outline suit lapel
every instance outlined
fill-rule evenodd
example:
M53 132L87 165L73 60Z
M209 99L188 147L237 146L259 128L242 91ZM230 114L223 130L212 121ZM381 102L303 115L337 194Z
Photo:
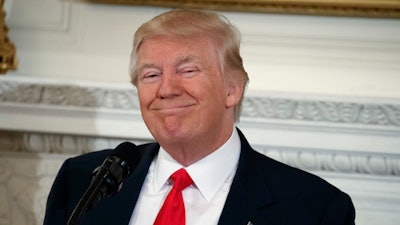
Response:
M259 164L257 155L251 147L239 129L238 131L241 141L241 152L237 171L230 190L223 210L218 224L221 225L244 224L242 225L251 224L262 224L264 225L272 223L266 221L267 218L264 218L261 213L261 208L265 207L273 201L271 194L269 192L264 180L265 180L264 174L262 168Z

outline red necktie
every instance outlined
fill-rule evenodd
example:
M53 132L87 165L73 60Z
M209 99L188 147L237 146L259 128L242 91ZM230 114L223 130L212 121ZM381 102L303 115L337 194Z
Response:
M182 168L172 174L170 178L173 182L173 187L166 198L164 203L158 214L154 223L154 225L185 225L185 209L182 194L182 190L184 189L193 183L192 179L186 171Z

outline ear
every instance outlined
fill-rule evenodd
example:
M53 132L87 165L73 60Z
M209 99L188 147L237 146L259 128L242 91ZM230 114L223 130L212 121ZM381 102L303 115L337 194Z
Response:
M225 106L228 108L233 107L237 104L238 104L240 100L243 93L243 89L244 89L243 85L238 82L232 81L227 83L225 88L226 90L226 97Z

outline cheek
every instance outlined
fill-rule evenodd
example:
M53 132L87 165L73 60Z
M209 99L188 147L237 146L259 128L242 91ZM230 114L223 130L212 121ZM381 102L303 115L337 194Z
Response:
M139 101L141 108L141 110L144 110L146 108L145 106L149 105L154 97L154 92L151 91L151 88L148 88L140 87L136 90L138 90L138 95Z

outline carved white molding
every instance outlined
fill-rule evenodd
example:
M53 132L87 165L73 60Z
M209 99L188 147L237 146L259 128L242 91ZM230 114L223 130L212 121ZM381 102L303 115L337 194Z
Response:
M383 176L400 176L400 154L395 154L363 153L356 153L348 151L338 151L334 150L328 151L325 149L310 149L264 146L253 146L260 152L286 164L309 171L316 171L331 172L349 174L365 174Z
M44 154L63 154L76 155L98 150L109 148L115 148L120 143L124 141L130 141L139 144L152 141L151 139L146 140L138 139L111 138L99 137L90 137L77 135L59 134L51 134L27 132L5 131L0 131L0 144L2 147L0 151L9 152Z
M45 84L24 82L6 81L6 80L0 83L0 102L5 102L23 104L45 105L55 107L79 107L89 109L112 109L116 110L120 109L125 110L139 110L136 93L135 93L133 88L111 88L92 86L66 85L62 84Z
M386 154L363 152L342 151L312 148L308 149L277 146L255 145L253 147L258 151L277 160L298 168L310 171L319 172L329 172L349 174L361 174L381 176L394 176L400 177L400 154ZM150 139L146 140L134 139L112 138L89 137L61 134L49 134L22 132L0 131L0 144L2 148L0 151L24 153L49 154L63 154L76 155L107 148L114 148L120 143L124 141L130 141L137 144L153 141Z
M341 101L319 100L307 100L273 97L249 97L245 99L244 103L242 116L250 118L273 119L299 121L305 121L324 122L338 124L351 124L378 125L392 127L400 127L400 104L383 104L378 102L372 103L349 102L345 100Z
M374 126L375 125L391 127L400 129L400 101L393 103L382 103L373 101L382 101L382 99L371 99L369 103L351 102L344 99L342 101L322 100L306 100L302 99L262 96L264 97L252 96L244 98L242 118L259 119L272 119L293 121L322 122L337 124L358 124ZM10 81L5 80L0 83L0 102L7 103L27 104L44 106L59 107L76 107L88 109L93 109L132 110L139 111L139 104L137 100L137 95L134 88L110 88L104 87L57 84L50 84Z

